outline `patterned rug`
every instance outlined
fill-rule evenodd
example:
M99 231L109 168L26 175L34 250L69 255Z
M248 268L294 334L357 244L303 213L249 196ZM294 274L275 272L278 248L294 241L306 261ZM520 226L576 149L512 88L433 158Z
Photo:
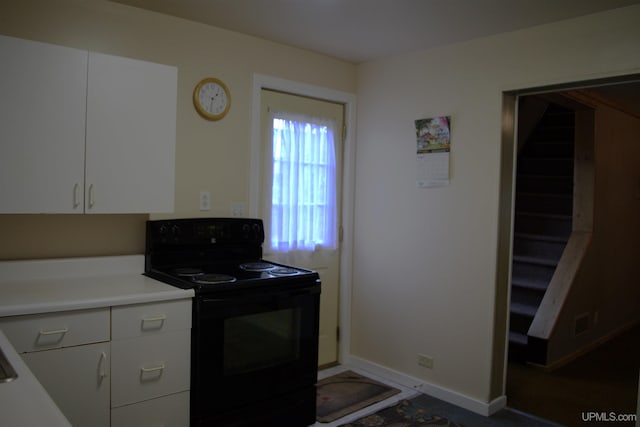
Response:
M351 371L349 370L326 378L318 382L317 387L316 409L317 413L317 421L324 423L328 423L401 392L399 390Z
M428 412L425 408L418 404L413 400L401 400L399 403L392 407L384 409L372 415L367 416L353 422L340 426L343 427L405 427L430 426L444 426L461 427L461 425L453 422L446 418Z

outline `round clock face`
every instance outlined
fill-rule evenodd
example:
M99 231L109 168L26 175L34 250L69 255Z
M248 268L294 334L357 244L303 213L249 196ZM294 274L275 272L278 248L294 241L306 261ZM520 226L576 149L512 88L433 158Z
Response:
M211 120L218 120L224 117L230 108L230 96L227 86L221 81L214 78L208 78L202 80L196 87L194 91L194 104L198 112L205 118Z

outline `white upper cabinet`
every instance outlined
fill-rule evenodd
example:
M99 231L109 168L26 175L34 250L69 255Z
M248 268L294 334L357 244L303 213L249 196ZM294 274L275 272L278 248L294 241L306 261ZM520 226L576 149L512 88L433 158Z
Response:
M177 81L177 71L175 67L90 52L89 61L87 107L86 164L86 186L85 191L86 211L94 213L120 213L171 212L174 208L174 187Z
M64 213L83 212L85 123L88 52L74 49L0 36L0 211L6 213Z
M9 94L0 98L0 213L129 213L172 212L174 208L175 152L177 88L177 71L176 67L0 36L0 93Z

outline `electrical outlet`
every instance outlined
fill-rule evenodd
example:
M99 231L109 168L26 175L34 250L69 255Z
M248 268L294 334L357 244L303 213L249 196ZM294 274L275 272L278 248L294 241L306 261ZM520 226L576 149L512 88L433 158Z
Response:
M210 192L208 191L200 191L199 196L199 205L200 211L208 211L211 209L211 205Z
M231 205L231 213L232 217L243 217L244 215L244 203L240 202L232 202Z
M433 357L422 354L418 354L418 365L429 369L433 369L434 364L434 360Z

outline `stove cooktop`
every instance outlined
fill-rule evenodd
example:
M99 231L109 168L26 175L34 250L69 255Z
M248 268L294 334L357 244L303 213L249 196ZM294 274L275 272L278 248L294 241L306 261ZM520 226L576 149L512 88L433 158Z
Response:
M267 261L261 260L231 265L185 266L158 268L147 271L146 275L184 289L194 289L198 293L206 293L232 289L284 286L294 286L299 283L319 280L318 274L314 271L288 266Z

